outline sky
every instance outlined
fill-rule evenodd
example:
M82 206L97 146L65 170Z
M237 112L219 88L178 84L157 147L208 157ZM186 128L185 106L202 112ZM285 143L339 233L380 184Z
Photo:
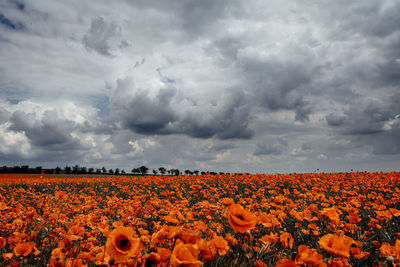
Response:
M354 170L385 171L399 170L400 162L400 15L400 2L396 0L315 1L259 0L145 0L88 1L74 0L5 0L0 2L0 165L22 165L52 167L78 164L85 167L130 169L145 165L151 169L160 167L219 172L282 173L323 171L334 172Z

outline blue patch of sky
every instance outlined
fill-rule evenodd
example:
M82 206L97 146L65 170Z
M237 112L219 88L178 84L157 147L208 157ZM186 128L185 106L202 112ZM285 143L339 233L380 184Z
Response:
M0 14L0 25L2 25L9 29L14 30L20 30L24 29L24 25L22 23L18 22L16 23L12 21L1 13Z
M93 96L94 100L94 107L98 109L98 116L102 118L106 118L109 115L110 111L109 106L110 104L109 99L107 96L103 95Z

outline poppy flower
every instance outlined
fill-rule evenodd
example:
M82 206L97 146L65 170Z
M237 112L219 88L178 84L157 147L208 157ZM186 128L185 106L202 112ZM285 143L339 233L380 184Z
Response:
M347 258L333 258L328 261L328 266L331 267L331 266L334 267L349 267L353 266L349 263Z
M230 205L234 204L234 200L231 198L221 198L220 200L219 198L219 203L220 201L223 205L228 206L232 206Z
M165 262L170 258L171 252L169 249L163 248L157 248L157 254L159 254L161 258L161 261L164 262Z
M36 245L34 242L27 242L25 243L21 243L17 244L14 248L14 253L17 257L22 256L27 256L32 253L33 250L34 252L34 254L37 255L41 252L37 250Z
M291 234L287 232L282 232L280 236L280 241L282 244L284 248L288 248L288 247L292 248L293 246L294 239L293 238Z
M396 251L395 247L394 247L389 244L390 243L384 242L379 249L380 255L381 257L385 257L394 256L396 255Z
M212 251L209 244L210 243L203 239L200 239L198 243L200 253L204 259L209 260L213 259L216 253L216 251Z
M182 228L176 233L176 237L183 241L185 243L187 243L196 244L197 242L200 238L200 232L194 231L190 229L186 228Z
M144 267L156 266L160 266L161 261L161 257L158 253L152 252L148 254L147 254L142 257L142 262L141 266Z
M220 237L215 237L210 241L211 251L213 251L213 254L215 254L217 250L218 252L218 254L222 256L223 255L225 255L230 248L228 245L228 243L224 238Z
M293 261L289 259L283 259L279 260L275 266L278 267L297 267L297 264Z
M4 247L6 243L6 239L2 237L0 237L0 249Z
M64 253L62 253L62 249L60 248L56 248L52 251L49 264L49 267L54 267L58 266L59 267L63 267L64 265Z
M130 257L134 256L139 248L140 242L140 238L133 238L134 232L133 228L129 227L120 227L113 230L109 235L106 244L106 251L109 256L113 259L115 263L123 263Z
M257 222L257 218L254 214L249 211L244 209L240 204L232 204L229 209L228 218L229 222L231 226L235 232L245 233L245 232L254 228Z
M316 251L316 249L312 249L308 248L309 247L305 245L301 245L297 248L299 253L296 257L296 263L301 265L306 264L310 264L314 266L321 266L319 267L326 266L326 263L322 262L323 256Z
M354 247L352 247L351 250L351 252L354 258L357 259L367 258L371 255L370 254L369 252L363 252L360 248Z
M334 234L327 234L322 237L321 238L318 242L322 249L323 249L329 253L332 254L338 255L344 257L350 257L350 248L351 246L355 241L351 238L347 236L341 236Z
M194 267L198 266L199 267L203 265L203 262L199 261L198 258L199 250L197 245L190 244L186 244L181 241L177 241L177 242L173 250L170 258L170 262L171 266L177 266L181 265L185 267L186 266Z

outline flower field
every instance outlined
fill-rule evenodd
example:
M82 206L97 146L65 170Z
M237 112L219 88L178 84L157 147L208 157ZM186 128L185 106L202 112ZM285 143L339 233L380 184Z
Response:
M270 175L227 175L116 177L43 177L31 175L0 175L0 266L209 266L400 266L400 172L382 173L352 172L344 173L278 174Z

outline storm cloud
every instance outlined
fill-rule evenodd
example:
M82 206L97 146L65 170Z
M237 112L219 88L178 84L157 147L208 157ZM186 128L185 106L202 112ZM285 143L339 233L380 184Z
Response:
M200 1L121 1L112 5L108 1L85 2L74 0L59 2L45 0L40 2L2 1L0 7L0 161L10 165L17 163L38 164L49 167L77 164L129 169L144 164L152 168L163 166L171 168L253 172L283 172L323 170L342 171L350 169L383 170L397 169L400 158L400 44L400 3L396 1L337 1L316 3L310 0L300 2L286 1Z

